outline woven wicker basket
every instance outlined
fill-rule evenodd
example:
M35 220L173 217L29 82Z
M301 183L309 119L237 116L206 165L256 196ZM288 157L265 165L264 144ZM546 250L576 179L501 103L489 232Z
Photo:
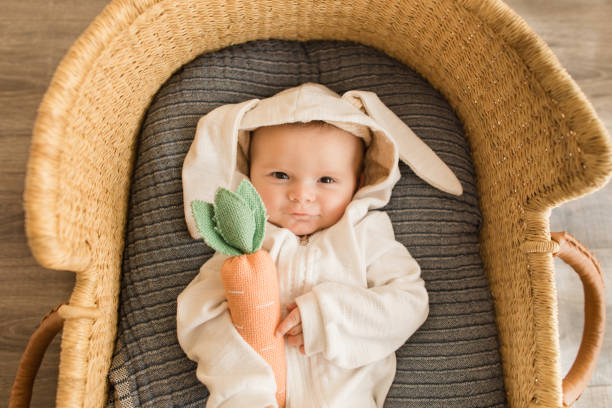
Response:
M612 171L612 151L606 131L583 95L546 46L507 6L497 0L356 0L352 1L220 0L114 0L65 55L42 102L34 131L26 184L26 222L30 246L38 261L47 268L76 271L76 284L68 306L61 307L64 324L57 401L59 407L99 407L105 403L106 381L115 337L119 283L130 181L136 140L141 120L154 94L174 71L200 54L251 40L274 38L293 40L327 39L353 41L377 48L421 74L445 96L463 123L471 146L484 222L480 239L482 257L495 305L508 402L511 407L557 407L563 405L552 253L558 246L549 236L549 212L558 204L601 188Z

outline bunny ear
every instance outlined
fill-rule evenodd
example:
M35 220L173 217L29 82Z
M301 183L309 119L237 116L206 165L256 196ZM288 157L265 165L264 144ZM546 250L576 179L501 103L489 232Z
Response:
M445 192L458 196L462 194L463 190L460 182L452 171L436 154L430 147L426 144L398 117L381 101L375 93L367 91L353 90L345 93L342 97L358 109L365 109L365 113L369 116L393 138L398 148L400 159L410 167L416 175L431 185Z

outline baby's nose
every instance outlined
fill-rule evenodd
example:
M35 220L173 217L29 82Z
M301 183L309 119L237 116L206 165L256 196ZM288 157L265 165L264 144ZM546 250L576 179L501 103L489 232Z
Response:
M310 202L314 200L314 192L313 188L305 183L296 183L292 187L289 192L289 198L291 201L306 202Z

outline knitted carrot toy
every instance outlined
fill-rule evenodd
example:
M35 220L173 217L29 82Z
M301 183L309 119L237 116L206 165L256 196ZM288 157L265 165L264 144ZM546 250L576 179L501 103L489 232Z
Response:
M284 347L284 339L275 337L275 330L281 319L278 282L275 265L269 253L261 248L263 240L266 218L265 208L259 195L250 182L243 180L235 193L223 188L217 190L213 204L197 200L192 202L192 211L199 231L209 246L218 251L231 256L224 263L221 270L222 280L232 320L237 330L252 348L257 351L272 368L274 372L277 386L276 396L279 407L285 407L286 366Z

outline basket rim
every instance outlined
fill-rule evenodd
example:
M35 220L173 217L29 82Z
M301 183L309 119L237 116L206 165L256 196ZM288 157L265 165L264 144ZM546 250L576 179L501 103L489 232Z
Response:
M64 57L56 70L40 105L34 126L30 156L28 161L24 197L26 213L26 230L30 246L35 257L41 265L51 269L78 271L86 269L90 262L90 249L86 243L65 245L58 241L55 201L47 198L56 195L58 174L56 165L62 153L61 143L53 142L62 137L65 125L63 114L68 111L86 75L110 41L124 31L148 9L165 2L162 0L112 0L75 42ZM547 197L544 192L539 200L534 200L534 208L544 210L595 191L605 185L612 176L612 143L606 129L590 102L547 45L527 24L521 17L500 0L459 0L458 3L488 25L515 50L525 64L567 117L572 118L575 128L582 130L579 135L589 142L583 146L592 148L597 158L588 163L588 167L573 184L571 189L565 189L563 196Z

